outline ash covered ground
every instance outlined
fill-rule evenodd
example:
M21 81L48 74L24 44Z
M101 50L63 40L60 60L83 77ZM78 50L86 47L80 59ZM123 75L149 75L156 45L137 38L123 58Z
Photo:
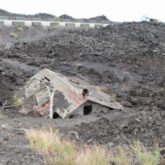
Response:
M123 111L110 111L106 114L91 115L62 120L62 119L51 120L27 116L22 116L17 113L17 109L12 109L1 110L0 129L0 164L43 164L43 158L31 152L27 141L25 137L24 130L32 127L39 128L49 126L47 127L59 128L62 134L73 139L82 144L103 144L111 147L120 144L128 144L131 140L138 139L148 146L152 145L155 141L159 142L161 147L165 147L165 52L165 25L162 23L138 22L114 24L104 28L84 30L82 29L65 29L51 30L25 29L19 33L17 40L6 37L9 33L11 29L2 29L0 32L1 39L0 60L0 104L2 105L5 100L9 102L15 91L19 90L31 76L41 69L45 67L68 76L75 76L88 82L103 87L104 91L111 95L124 106Z

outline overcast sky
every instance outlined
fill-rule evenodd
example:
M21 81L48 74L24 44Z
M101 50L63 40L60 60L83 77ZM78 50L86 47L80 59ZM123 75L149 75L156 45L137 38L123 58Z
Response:
M139 21L143 15L153 18L156 18L162 21L165 21L165 0L0 0L0 8L11 12L27 14L32 14L40 12L43 12L50 13L57 16L64 14L67 14L72 16L76 18L80 18L85 17L87 18L100 15L106 15L110 20L115 21Z

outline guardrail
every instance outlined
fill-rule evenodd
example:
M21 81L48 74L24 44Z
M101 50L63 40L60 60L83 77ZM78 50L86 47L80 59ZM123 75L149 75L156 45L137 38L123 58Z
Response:
M28 27L33 26L38 27L36 26L49 27L55 28L60 27L67 27L74 28L72 27L78 28L82 27L83 28L87 28L104 27L109 25L110 24L94 23L76 22L64 22L48 21L42 21L26 20L0 20L0 26L30 26Z

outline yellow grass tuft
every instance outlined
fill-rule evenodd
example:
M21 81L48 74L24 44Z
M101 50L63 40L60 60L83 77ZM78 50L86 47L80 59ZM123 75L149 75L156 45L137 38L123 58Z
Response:
M143 144L138 141L133 143L134 144L129 147L131 148L118 147L111 153L106 149L100 146L91 146L85 147L83 150L82 148L78 149L74 143L70 141L65 139L61 139L58 130L48 129L31 129L26 132L26 134L32 149L38 153L42 154L45 158L47 164L52 165L113 165L134 165L135 163L133 158L137 157L136 158L139 165L156 165L160 164L160 150L156 144L152 151L148 151L143 145ZM161 165L164 161L162 159Z
M129 149L127 149L123 147L119 146L119 148L118 146L115 152L111 158L111 161L118 165L132 165L132 161L131 156L128 150Z
M131 148L132 148L134 153L140 164L141 165L158 165L160 162L160 151L158 145L155 145L151 151L148 151L141 142L137 141L132 145L131 144Z
M52 129L43 129L39 130L33 129L31 129L27 131L26 134L29 141L32 149L39 153L46 155L47 155L51 154L55 152L55 149L59 149L58 148L60 141L58 134L60 133L56 130L55 131Z
M47 164L55 165L53 164L63 165L65 161L65 164L67 165L72 165L69 162L73 162L75 157L73 155L77 154L76 153L75 145L71 142L66 140L61 140L59 134L58 130L48 129L44 129L38 130L32 129L28 131L27 132L26 134L29 141L32 149L37 152L44 155L46 160L49 163ZM67 164L68 161L69 164Z
M89 147L80 152L78 156L77 155L76 164L79 165L109 165L110 161L110 153L105 149L99 146L92 146L94 147Z

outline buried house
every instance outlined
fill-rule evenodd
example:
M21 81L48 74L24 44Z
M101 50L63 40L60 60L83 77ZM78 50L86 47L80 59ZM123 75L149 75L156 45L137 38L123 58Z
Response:
M103 92L97 87L86 83L81 80L71 77L67 77L60 74L52 71L48 69L43 69L31 78L26 84L24 91L25 96L23 109L21 110L25 113L33 112L34 114L38 114L42 116L48 116L49 112L49 93L47 89L43 84L43 82L46 84L50 84L55 90L53 106L54 119L58 116L63 117L61 118L70 117L76 114L87 115L91 113L96 113L100 111L107 111L110 109L122 109L121 105L113 100L110 96Z

